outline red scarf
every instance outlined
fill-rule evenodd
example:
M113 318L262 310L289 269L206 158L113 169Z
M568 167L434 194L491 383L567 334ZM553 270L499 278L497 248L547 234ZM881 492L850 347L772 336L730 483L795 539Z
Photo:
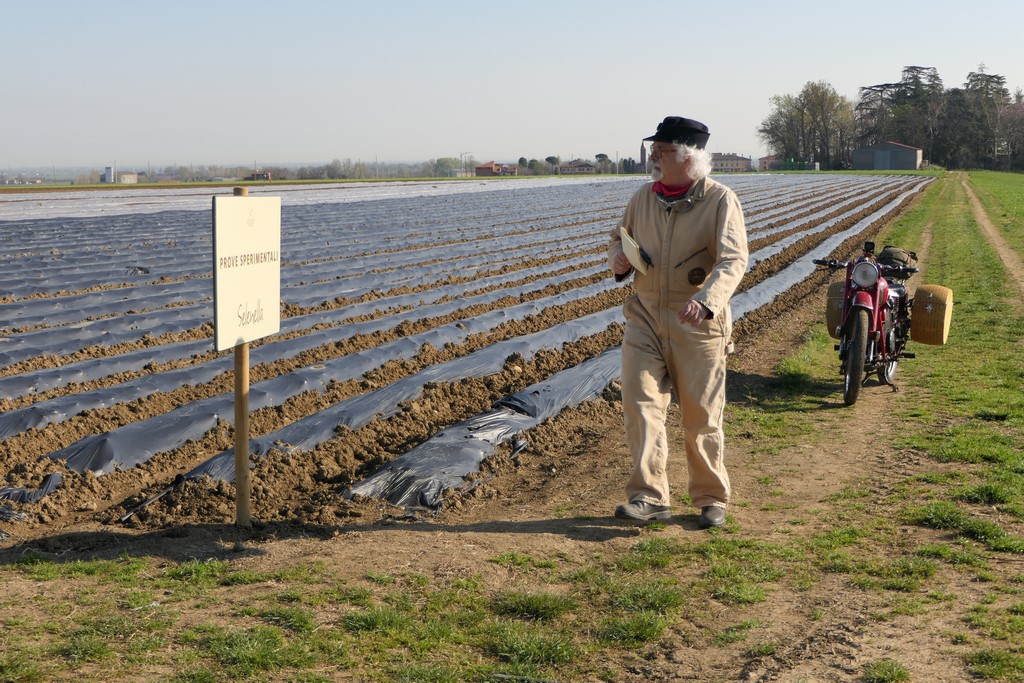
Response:
M661 181L655 181L652 187L652 191L657 193L668 199L674 199L684 196L688 191L692 185L692 181L683 186L672 186L663 184Z

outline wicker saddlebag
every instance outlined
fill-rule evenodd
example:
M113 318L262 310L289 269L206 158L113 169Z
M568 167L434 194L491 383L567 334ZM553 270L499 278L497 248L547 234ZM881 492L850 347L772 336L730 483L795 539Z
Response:
M953 299L952 290L946 287L938 285L923 285L917 288L913 300L911 315L911 339L916 342L932 345L941 345L946 343L951 323L953 308Z
M844 282L832 282L828 287L826 299L826 324L829 335L835 339L839 339L838 329L842 322L844 286Z

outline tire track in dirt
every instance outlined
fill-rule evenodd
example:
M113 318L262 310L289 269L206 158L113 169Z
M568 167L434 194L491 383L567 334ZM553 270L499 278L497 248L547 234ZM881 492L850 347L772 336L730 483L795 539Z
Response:
M999 231L986 212L981 202L969 184L969 178L961 172L960 181L968 197L973 215L983 234L995 251L1009 273L1011 282L1017 287L1019 296L1014 298L1012 302L1017 315L1024 314L1024 261L1002 236Z

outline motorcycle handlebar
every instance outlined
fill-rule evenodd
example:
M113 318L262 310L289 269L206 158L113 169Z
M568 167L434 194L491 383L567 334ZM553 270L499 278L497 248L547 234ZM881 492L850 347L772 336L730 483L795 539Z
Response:
M919 269L915 267L902 265L896 266L878 263L877 265L883 274L898 274L904 276L904 279L915 273L919 272ZM832 269L839 269L847 267L848 263L834 259L812 259L812 263Z

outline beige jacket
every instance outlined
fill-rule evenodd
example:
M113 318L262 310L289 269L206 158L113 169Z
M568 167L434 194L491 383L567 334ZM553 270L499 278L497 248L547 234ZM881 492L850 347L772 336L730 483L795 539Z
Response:
M645 275L633 270L635 291L646 308L655 308L660 305L680 307L691 299L704 304L714 317L725 311L728 318L728 302L745 273L748 257L745 223L740 203L731 189L709 178L695 181L685 197L668 208L651 189L654 183L646 183L633 195L627 205L621 224L652 260ZM608 250L609 267L623 248L617 227L612 234ZM621 281L631 273L616 277Z

